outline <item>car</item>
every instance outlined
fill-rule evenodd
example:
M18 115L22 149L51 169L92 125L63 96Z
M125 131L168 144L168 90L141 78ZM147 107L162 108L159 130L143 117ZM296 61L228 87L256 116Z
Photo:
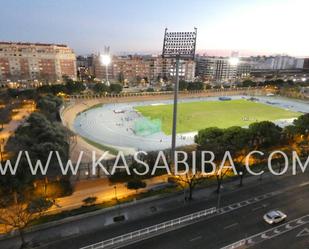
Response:
M273 210L271 211L270 211L263 216L264 221L269 224L270 224L270 225L279 223L283 221L287 218L287 215L282 212L279 210Z

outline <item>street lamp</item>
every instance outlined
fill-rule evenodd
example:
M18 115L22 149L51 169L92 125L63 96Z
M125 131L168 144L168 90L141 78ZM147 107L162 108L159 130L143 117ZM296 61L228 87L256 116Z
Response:
M4 143L4 139L1 139L0 146L0 162L4 161L3 160L3 151Z
M108 87L110 84L108 78L108 66L111 62L111 58L110 55L106 54L102 54L104 55L100 55L100 60L102 64L106 67L106 81L105 83Z
M189 59L194 60L196 46L197 28L194 28L194 32L168 32L168 29L166 27L164 36L162 58L167 58L176 59L176 79L174 87L174 92L173 115L172 137L171 152L171 162L174 166L175 156L176 141L177 119L177 109L178 99L179 77L179 64L180 60L184 60Z
M115 199L118 204L117 191L117 186L115 184L114 189Z

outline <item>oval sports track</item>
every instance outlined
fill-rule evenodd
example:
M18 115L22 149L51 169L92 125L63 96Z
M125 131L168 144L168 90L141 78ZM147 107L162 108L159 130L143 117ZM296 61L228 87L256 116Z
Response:
M117 103L105 104L85 111L76 116L74 123L74 130L81 136L97 143L123 150L126 153L131 153L137 150L149 151L169 148L171 143L171 137L165 124L170 120L162 121L162 127L165 133L162 130L146 136L139 135L135 133L134 126L135 122L144 118L142 114L138 112L135 108L146 106L152 106L155 108L161 105L167 105L172 104L172 100L152 100L152 101L121 103ZM275 107L283 109L290 112L300 112L298 115L309 112L309 102L279 97L256 96L258 102L267 105L271 108ZM177 134L177 146L194 144L194 137L197 132L197 131L182 132ZM218 97L200 97L198 98L187 98L179 100L179 103L210 101L218 101ZM248 125L253 122L258 121L262 119L252 120L252 114L240 113L236 118L235 122L240 121L248 121ZM284 126L292 123L293 117L273 121L279 125ZM238 100L251 98L248 96L231 96L232 100ZM207 117L202 116L203 122L201 127L207 128ZM179 128L183 130L186 128L178 124ZM190 114L187 118L189 124L191 118ZM161 116L164 117L164 112ZM205 127L203 125L205 122Z

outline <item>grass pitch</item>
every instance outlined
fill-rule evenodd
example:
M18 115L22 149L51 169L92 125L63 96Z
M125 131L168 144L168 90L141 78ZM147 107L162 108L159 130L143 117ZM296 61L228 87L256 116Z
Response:
M225 128L233 126L247 126L251 123L268 120L273 121L280 119L285 119L294 118L300 116L301 114L296 112L290 111L277 107L245 100L233 100L229 101L208 101L196 102L178 103L178 110L177 133L182 133L196 131L209 127L214 127ZM151 119L161 119L163 132L168 135L172 133L172 105L159 105L155 106L143 106L135 107L136 110L142 114L142 115Z

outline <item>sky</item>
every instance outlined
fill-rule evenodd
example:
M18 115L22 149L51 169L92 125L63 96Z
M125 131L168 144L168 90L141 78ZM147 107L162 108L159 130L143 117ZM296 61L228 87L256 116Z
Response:
M68 44L78 54L87 54L104 51L104 46L109 45L113 53L161 53L164 31L166 27L171 31L193 31L194 26L198 28L197 52L201 53L225 55L233 51L239 51L240 55L267 54L287 54L295 56L309 56L309 43L308 20L309 0L303 0L9 0L0 0L0 41L62 43Z

